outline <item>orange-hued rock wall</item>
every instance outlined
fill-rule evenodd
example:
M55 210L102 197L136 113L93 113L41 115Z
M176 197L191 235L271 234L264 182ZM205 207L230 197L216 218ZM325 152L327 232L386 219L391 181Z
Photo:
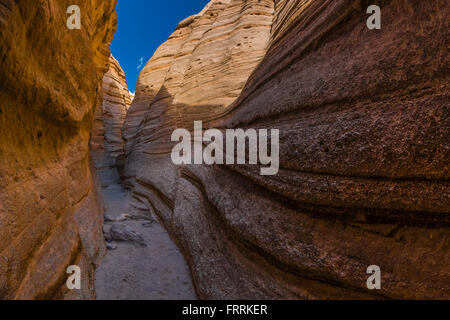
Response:
M115 0L96 0L78 1L81 11L81 30L69 30L65 24L69 16L65 11L74 2L63 0L36 1L0 0L0 284L0 299L31 299L94 298L93 269L105 251L101 226L103 209L98 193L89 153L89 142L94 110L101 102L101 86L103 75L108 70L109 56L109 46L116 28ZM81 269L82 290L69 291L66 286L66 267L77 264Z
M158 50L140 75L137 92L123 129L126 156L124 178L136 197L157 213L181 248L189 262L199 296L203 298L232 299L302 298L306 299L397 298L449 298L450 240L449 156L448 57L445 43L448 36L449 9L445 1L418 1L296 0L256 1L212 1L203 12L180 23L174 34ZM280 172L274 176L260 176L259 166L175 166L171 160L171 133L176 128L192 129L194 120L203 120L204 127L280 129ZM382 6L382 30L368 30L366 9L371 3ZM367 289L367 267L378 265L382 272L382 290Z

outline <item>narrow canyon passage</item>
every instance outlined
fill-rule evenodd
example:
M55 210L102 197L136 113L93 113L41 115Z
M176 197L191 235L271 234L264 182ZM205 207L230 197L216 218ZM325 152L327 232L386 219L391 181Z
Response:
M132 200L120 184L114 181L117 174L114 169L101 169L99 173L105 207L105 220L104 229L109 241L107 254L96 271L95 282L97 299L103 300L130 299L149 299L153 300L170 299L196 299L196 296L188 267L182 255L165 230L157 220L141 203ZM120 239L126 239L128 235L129 241L116 241Z
M195 299L196 297L189 269L182 255L164 228L158 221L156 215L145 205L132 197L132 194L123 187L116 166L116 158L123 153L123 144L121 127L132 99L129 93L124 72L117 60L110 56L109 69L103 80L103 103L96 111L95 118L90 145L92 158L95 169L104 209L104 218L103 233L106 243L107 253L97 269L95 275L95 289L97 299L105 300L116 299L149 299L153 300L170 299Z
M212 0L198 13L185 18L188 11L182 3L166 5L171 15L177 10L178 25L157 9L159 1L146 1L147 11L124 0L84 0L70 6L76 13L71 14L66 1L34 1L0 0L0 300L93 299L209 299L213 300L446 299L450 298L450 113L448 39L450 8L445 1L378 0L378 18L382 29L371 28L373 2L354 0ZM261 174L269 151L278 171L272 175ZM227 132L239 132L231 142L221 141ZM118 19L131 30L119 32ZM276 140L263 135L259 132L276 132ZM131 9L121 12L119 3Z
M247 0L212 0L200 13L182 20L167 41L161 44L140 72L133 100L129 96L125 75L118 62L112 59L103 84L103 114L94 124L94 138L110 155L121 176L121 181L130 193L154 211L172 236L188 255L197 294L200 299L415 299L447 296L448 270L448 228L447 131L442 124L449 118L444 106L446 99L441 58L419 66L408 57L417 55L429 58L442 55L438 42L431 38L424 42L421 36L427 28L443 39L445 34L440 4L416 5L409 13L403 10L409 1L392 1L384 7L385 32L372 32L361 18L368 7L357 1ZM192 164L188 161L181 165L173 161L174 142L173 133L180 129L192 132L197 121L202 121L202 130L275 130L279 132L279 172L272 176L260 175L261 165ZM383 289L372 291L367 287L367 270L372 265L383 270ZM416 29L416 11L436 18L437 24L428 19ZM118 272L134 258L122 256L112 270ZM103 283L115 282L133 273L125 272ZM159 251L142 258L152 260L165 255ZM95 129L102 120L105 132ZM130 265L133 271L144 267Z

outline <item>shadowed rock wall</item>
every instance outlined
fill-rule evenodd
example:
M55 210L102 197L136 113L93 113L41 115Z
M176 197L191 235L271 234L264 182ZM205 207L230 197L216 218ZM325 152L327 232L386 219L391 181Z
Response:
M93 289L93 266L104 253L102 230L102 207L99 203L89 155L89 143L94 107L101 103L101 80L108 67L109 45L116 27L115 0L98 0L80 1L82 30L69 30L66 26L67 8L74 3L67 1L40 1L0 0L0 220L0 299L14 299L91 298L95 296ZM65 285L67 277L66 268L74 264L80 266L82 271L82 291L68 292Z
M445 1L376 1L382 8L382 30L369 30L366 25L368 1L345 0L237 1L213 1L201 15L184 20L168 41L160 47L141 74L136 97L124 127L126 143L126 180L136 196L159 215L183 250L191 268L199 295L205 298L446 298L449 294L449 158L448 57L445 42L448 37L449 11ZM203 120L207 126L226 128L280 128L280 173L272 177L261 177L257 166L195 166L175 167L170 160L170 135L174 128L192 128L194 120ZM382 269L382 291L368 291L366 268L376 264ZM258 35L258 44L250 43L254 33ZM264 59L250 75L265 51ZM248 77L243 93L238 93Z

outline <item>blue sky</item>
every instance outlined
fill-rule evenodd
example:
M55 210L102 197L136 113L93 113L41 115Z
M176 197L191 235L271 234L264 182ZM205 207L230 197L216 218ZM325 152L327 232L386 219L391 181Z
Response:
M136 82L140 72L145 64L151 57L160 44L166 41L173 32L180 21L189 16L200 12L210 0L166 0L162 1L156 0L119 0L116 9L118 16L118 28L111 46L111 51L114 56L120 63L126 74L128 87L131 92L135 91Z

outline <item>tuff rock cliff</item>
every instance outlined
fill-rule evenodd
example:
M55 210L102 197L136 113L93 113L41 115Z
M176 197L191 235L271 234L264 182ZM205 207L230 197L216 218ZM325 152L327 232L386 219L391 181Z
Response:
M95 168L100 176L103 185L107 185L113 183L119 183L120 179L115 168L117 158L123 157L124 147L124 141L122 137L122 129L128 109L131 105L132 97L128 89L125 75L118 61L111 55L109 62L109 68L103 79L103 84L102 88L103 96L103 102L101 106L95 110L94 121L90 146Z
M13 299L91 298L95 296L93 285L93 268L105 252L101 226L103 208L99 200L89 154L89 142L94 110L101 102L101 86L103 75L107 70L109 61L109 45L116 27L115 0L92 0L80 1L82 30L70 30L66 27L67 9L72 3L65 0L34 1L0 0L0 204L0 299ZM70 265L79 265L82 272L82 290L68 292L66 285L66 268Z
M152 58L143 69L138 80L135 98L129 110L123 130L123 136L126 141L125 150L127 158L124 176L127 184L151 182L159 187L168 198L173 199L177 168L172 165L170 159L171 144L170 139L172 131L177 128L191 128L194 120L211 121L220 117L225 107L232 103L238 96L249 76L264 55L270 35L270 28L273 17L273 1L232 1L225 1L211 1L200 14L190 17L182 21L166 43L160 46ZM148 166L149 161L157 163L161 166Z
M449 267L449 136L448 55L445 44L449 28L449 11L446 1L276 0L213 0L202 12L181 22L172 36L160 47L141 73L136 94L124 124L125 153L121 161L124 179L136 197L159 216L183 251L191 269L198 293L203 298L444 298L450 296ZM171 160L171 133L176 128L192 129L194 120L203 120L205 128L280 128L280 173L275 176L259 176L259 166L174 166ZM368 30L366 8L374 2L383 8L383 30ZM382 270L382 290L368 291L366 268L377 264Z

